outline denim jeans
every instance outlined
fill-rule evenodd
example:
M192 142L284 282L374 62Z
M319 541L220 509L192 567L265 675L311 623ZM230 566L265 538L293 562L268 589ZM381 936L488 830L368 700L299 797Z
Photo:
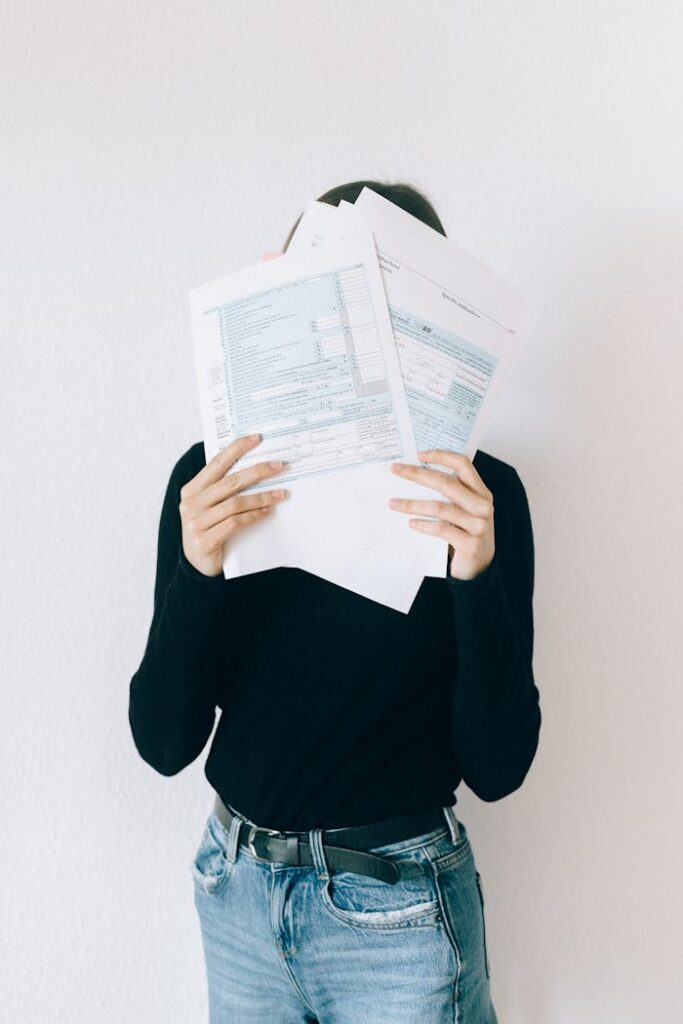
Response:
M237 847L238 821L254 824L231 807L235 816L228 831L214 812L209 815L191 868L208 982L209 1024L419 1024L498 1024L489 989L490 968L486 945L483 891L465 826L455 815L454 807L444 807L444 824L431 832L372 850L404 865L402 877L395 885L353 872L328 869L319 828L308 832L315 865L297 866L259 861L246 847Z

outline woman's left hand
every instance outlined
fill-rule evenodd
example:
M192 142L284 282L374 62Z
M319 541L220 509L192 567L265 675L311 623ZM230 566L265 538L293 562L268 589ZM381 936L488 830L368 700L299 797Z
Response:
M417 452L422 461L443 465L451 473L403 463L392 463L391 469L399 476L433 488L445 497L446 501L431 500L391 499L388 506L398 511L433 517L437 520L411 519L408 524L414 529L443 538L449 542L449 575L455 579L469 580L483 572L492 562L495 551L494 516L493 496L468 457L463 454L440 449Z

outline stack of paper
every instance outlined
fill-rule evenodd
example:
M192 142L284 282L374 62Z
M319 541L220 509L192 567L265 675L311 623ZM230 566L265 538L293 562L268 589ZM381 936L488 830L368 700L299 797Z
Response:
M533 319L520 294L449 240L366 187L353 205L343 201L337 208L313 199L307 206L286 252L189 292L206 461L239 436L261 432L262 442L240 459L239 468L268 459L284 459L285 469L242 494L284 486L289 494L265 520L239 532L226 548L223 568L226 579L280 566L297 566L398 611L408 612L425 576L447 575L447 542L409 528L407 515L387 507L390 497L443 500L438 491L394 475L391 462L421 464L416 451L441 448L474 456L481 431L510 372Z

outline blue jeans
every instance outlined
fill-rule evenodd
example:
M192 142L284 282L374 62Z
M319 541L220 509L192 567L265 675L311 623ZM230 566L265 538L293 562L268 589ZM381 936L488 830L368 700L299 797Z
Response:
M235 816L228 831L214 812L209 815L191 869L207 974L210 1024L482 1024L498 1024L489 989L490 973L485 934L483 891L464 823L457 819L453 807L444 807L444 825L426 834L372 850L406 866L400 880L394 885L353 872L328 870L319 828L309 832L315 865L296 866L258 861L246 847L237 848L238 821L254 824L230 807Z

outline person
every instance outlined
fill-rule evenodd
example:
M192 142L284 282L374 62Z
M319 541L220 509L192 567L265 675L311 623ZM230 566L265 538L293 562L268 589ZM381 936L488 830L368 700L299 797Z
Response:
M394 511L449 542L447 576L425 578L407 615L295 567L281 567L228 580L222 574L223 551L250 525L275 514L285 496L276 483L281 467L262 461L240 469L240 457L260 443L258 435L235 439L206 464L201 441L181 455L171 472L160 516L153 615L143 657L130 683L129 720L135 745L143 760L163 776L175 776L200 755L221 712L204 769L215 796L190 868L206 966L210 1024L324 1022L496 1024L482 886L466 826L454 811L461 780L483 801L498 801L520 787L535 757L542 718L532 667L534 547L527 493L514 467L479 449L473 459L443 449L420 454L435 468L392 463L396 476L433 487L435 502L404 499ZM321 202L354 201L365 184L445 235L428 197L410 185L358 180L322 194ZM274 488L244 496L243 489L261 480L273 480Z

